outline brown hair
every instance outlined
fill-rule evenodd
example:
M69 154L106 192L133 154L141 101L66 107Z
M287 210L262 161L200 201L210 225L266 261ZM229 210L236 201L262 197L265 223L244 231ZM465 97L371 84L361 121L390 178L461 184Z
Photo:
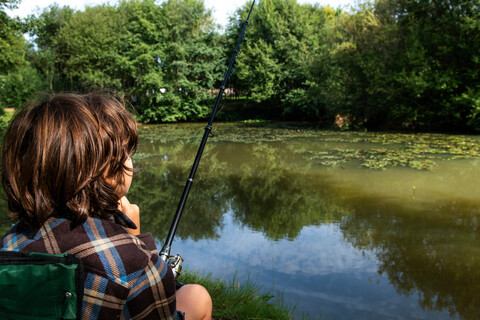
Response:
M38 230L50 216L64 217L70 219L73 226L81 223L89 216L96 216L109 219L118 207L118 198L115 185L124 184L125 160L136 151L138 134L135 121L130 113L125 108L123 100L116 96L103 94L90 94L84 95L66 93L50 96L39 104L27 106L15 115L4 135L2 159L2 180L12 217L29 229Z

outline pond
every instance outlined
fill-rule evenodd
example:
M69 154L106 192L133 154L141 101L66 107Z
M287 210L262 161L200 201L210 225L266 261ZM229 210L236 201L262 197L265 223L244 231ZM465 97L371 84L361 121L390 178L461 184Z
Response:
M480 312L480 236L479 226L480 208L479 185L480 177L479 138L474 136L427 134L399 134L323 131L297 124L255 123L219 123L214 126L214 135L209 140L172 247L172 254L181 253L186 268L230 281L235 278L241 281L249 278L266 290L282 296L285 304L294 305L296 319L308 314L311 319L460 319L477 319ZM166 236L205 127L200 124L177 124L172 125L142 126L139 148L134 160L139 171L132 184L129 198L141 207L143 232L152 232L160 249Z

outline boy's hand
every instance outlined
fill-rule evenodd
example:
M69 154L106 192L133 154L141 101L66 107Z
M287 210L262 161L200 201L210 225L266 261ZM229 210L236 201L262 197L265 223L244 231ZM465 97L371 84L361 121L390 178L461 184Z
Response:
M119 205L118 209L121 211L136 224L137 228L138 229L131 229L127 228L127 231L131 233L131 234L135 236L140 234L140 216L139 207L135 204L131 204L128 199L124 196L119 200Z

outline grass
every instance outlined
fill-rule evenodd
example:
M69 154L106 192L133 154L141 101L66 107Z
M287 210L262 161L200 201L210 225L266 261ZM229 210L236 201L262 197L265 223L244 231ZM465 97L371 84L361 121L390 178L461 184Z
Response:
M293 315L294 307L285 306L283 302L283 298L281 294L276 296L271 292L265 293L261 291L261 287L257 286L249 279L242 283L234 276L231 281L225 282L219 279L212 279L211 275L202 276L198 273L187 270L185 270L179 280L185 283L194 283L199 284L205 287L211 295L213 302L213 320L222 320L273 319L277 320L288 319L293 319Z

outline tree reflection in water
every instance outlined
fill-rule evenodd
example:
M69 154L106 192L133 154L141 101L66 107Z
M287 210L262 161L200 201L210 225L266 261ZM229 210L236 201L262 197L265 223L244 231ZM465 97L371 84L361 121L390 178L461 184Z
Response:
M452 317L457 314L464 319L478 319L480 310L480 243L478 225L480 210L478 204L444 200L432 206L423 206L415 210L395 203L379 203L378 199L364 198L357 200L354 213L342 219L341 228L346 239L359 249L373 250L376 254L379 264L378 273L387 275L390 282L400 294L408 296L418 291L420 295L420 306L425 310L448 311Z

